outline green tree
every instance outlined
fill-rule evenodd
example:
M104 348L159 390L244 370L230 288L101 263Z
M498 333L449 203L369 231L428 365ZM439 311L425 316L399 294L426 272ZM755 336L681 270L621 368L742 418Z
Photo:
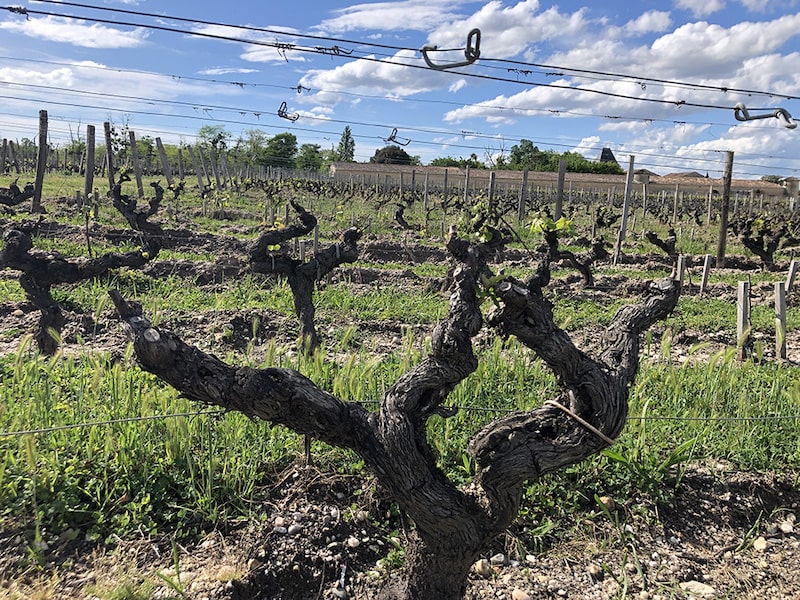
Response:
M505 168L516 170L522 170L526 169L534 171L542 171L557 170L557 164L555 169L547 168L549 160L547 154L534 145L532 141L527 139L522 139L519 144L512 146L508 160L505 164Z
M263 162L266 151L266 146L269 140L269 136L264 131L257 129L251 129L244 131L244 135L237 139L232 151L238 161L244 162L251 165L257 165L266 164Z
M413 159L407 152L400 147L395 145L389 145L378 149L370 160L370 163L390 164L409 165L413 164Z
M298 151L297 140L295 135L287 132L275 135L267 141L264 151L261 157L260 164L267 166L272 166L288 168L294 168L295 164L295 158Z
M484 169L486 168L485 164L480 161L475 153L472 153L468 159L461 157L457 159L450 157L442 157L433 159L429 164L431 166L464 168L468 167L472 169Z
M144 136L140 138L136 137L136 150L140 165L146 173L152 172L156 163L156 146L153 138L149 136Z
M498 161L496 166L501 169L541 171L555 172L559 170L559 162L565 159L567 172L576 172L606 174L620 174L625 173L619 164L611 162L599 162L587 160L583 155L575 152L559 153L553 150L542 151L529 140L523 138L519 144L512 146L509 156L508 161Z
M319 144L303 144L300 148L295 162L298 169L309 171L317 171L321 169L324 161L324 158Z
M204 125L198 130L197 137L202 145L209 145L215 149L220 150L226 148L231 135L222 125Z
M353 162L355 154L355 142L349 126L345 126L336 150L336 160L348 162Z

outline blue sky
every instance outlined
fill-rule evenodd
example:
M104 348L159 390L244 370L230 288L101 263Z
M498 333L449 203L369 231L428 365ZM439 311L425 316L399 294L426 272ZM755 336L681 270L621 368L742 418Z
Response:
M591 2L408 0L390 2L294 1L261 3L167 0L85 0L82 7L70 2L20 2L28 15L0 10L0 137L14 139L36 136L39 109L48 110L52 144L85 135L86 124L125 123L139 135L150 135L171 143L192 143L202 125L222 125L234 139L255 128L270 135L290 131L303 143L335 146L347 124L356 140L356 160L366 161L392 137L425 163L439 156L467 157L474 153L485 163L496 159L525 137L543 149L577 151L594 160L607 145L625 167L631 154L639 166L661 174L693 170L720 176L726 150L735 151L735 177L800 176L800 128L790 129L777 117L737 122L733 106L743 102L751 116L772 114L777 107L800 118L800 0L692 0ZM419 50L425 44L455 51L428 53L436 64L462 61L469 31L480 30L480 58L472 65L442 70L428 69Z

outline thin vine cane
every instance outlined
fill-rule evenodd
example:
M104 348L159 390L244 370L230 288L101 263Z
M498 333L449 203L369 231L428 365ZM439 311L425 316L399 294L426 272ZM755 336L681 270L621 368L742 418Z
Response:
M585 428L596 435L609 445L613 445L615 441L568 408L554 400L546 400L543 404L555 406L566 414L570 416ZM570 397L574 398L573 392L569 390Z

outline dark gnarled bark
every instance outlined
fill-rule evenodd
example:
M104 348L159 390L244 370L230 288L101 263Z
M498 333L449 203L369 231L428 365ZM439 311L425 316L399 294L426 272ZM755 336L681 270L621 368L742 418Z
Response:
M455 486L437 466L437 456L427 441L426 424L429 416L453 414L444 404L450 391L478 367L471 340L483 326L475 285L491 275L480 246L474 246L452 235L447 247L459 263L454 272L448 316L434 329L431 354L384 392L377 414L368 412L359 405L342 402L289 369L257 369L232 367L182 342L171 333L152 327L140 310L112 291L112 297L128 329L139 364L193 399L275 422L335 445L350 448L360 455L415 525L406 554L406 579L386 591L386 598L455 600L465 595L468 570L492 538L504 531L517 514L524 482L583 459L602 448L622 430L627 411L628 388L638 368L639 334L671 311L678 299L679 285L669 279L652 286L650 296L640 304L621 308L608 328L605 351L596 360L579 350L553 321L550 305L540 292L548 278L545 267L527 284L507 278L493 288L502 305L488 320L504 334L516 336L552 368L565 392L557 399L601 435L552 404L497 419L475 435L468 446L478 469L474 483L464 490Z
M341 264L356 262L359 253L357 244L361 234L357 229L352 228L345 231L340 241L316 253L311 260L304 262L294 258L282 247L285 242L312 233L318 221L315 216L293 201L292 205L298 214L298 222L283 228L266 231L257 239L250 251L250 267L253 272L278 275L285 277L292 291L295 311L300 323L300 347L312 352L318 348L320 343L315 324L315 308L313 302L313 293L316 283Z
M783 246L797 243L797 239L789 232L788 219L767 217L742 217L731 222L730 227L736 235L741 244L760 259L764 270L772 271L775 267L774 260L775 253Z
M3 238L4 246L0 252L0 267L5 267L21 271L20 282L28 300L42 312L35 337L40 353L51 355L57 350L57 342L51 331L59 334L64 324L64 319L61 309L52 296L51 289L53 285L68 283L73 283L106 274L109 270L125 266L139 268L154 257L139 250L122 254L111 253L92 259L66 259L56 254L37 251L32 249L33 245L30 234L21 227L12 227L6 231Z
M664 240L660 239L656 233L648 230L644 235L647 240L667 254L671 259L677 259L678 255L676 248L677 240L677 235L673 227L668 230L668 237Z
M591 243L591 247L590 251L581 255L577 255L569 251L559 249L559 244L557 232L553 231L545 231L545 240L550 261L566 261L581 274L586 288L593 288L594 282L592 271L592 266L595 261L606 258L609 256L605 248L605 241L601 238L595 238Z
M0 189L0 205L10 206L16 206L33 197L35 190L34 185L31 183L26 184L23 190L19 189L16 179L9 187L8 189Z
M148 201L148 207L144 209L137 209L137 200L127 195L122 193L122 183L130 181L130 176L126 173L121 173L119 180L109 192L113 205L124 217L133 230L143 233L149 244L160 244L164 234L163 230L160 225L150 222L149 218L157 212L163 199L164 190L157 181L152 184L156 195Z

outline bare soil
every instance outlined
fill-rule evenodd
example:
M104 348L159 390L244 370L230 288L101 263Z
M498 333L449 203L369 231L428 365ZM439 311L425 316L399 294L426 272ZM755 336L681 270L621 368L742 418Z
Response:
M19 598L37 597L58 599L107 598L126 583L136 586L146 579L155 583L149 598L175 598L178 584L187 598L215 600L286 600L328 598L379 599L382 585L397 574L398 563L391 560L391 548L403 546L407 529L369 477L330 475L310 466L297 464L275 478L268 497L251 521L231 524L191 544L179 545L177 569L168 539L109 540L106 545L93 545L65 534L46 536L45 568L20 572L17 566L28 554L24 525L0 532L0 595ZM572 530L554 532L553 541L537 551L525 549L525 528L536 525L522 519L484 551L489 570L471 574L466 599L557 598L681 598L792 599L800 597L800 538L796 516L800 510L798 473L740 473L721 463L691 466L668 504L656 505L643 498L613 500L613 521L600 512L580 518ZM176 584L170 586L158 573Z

